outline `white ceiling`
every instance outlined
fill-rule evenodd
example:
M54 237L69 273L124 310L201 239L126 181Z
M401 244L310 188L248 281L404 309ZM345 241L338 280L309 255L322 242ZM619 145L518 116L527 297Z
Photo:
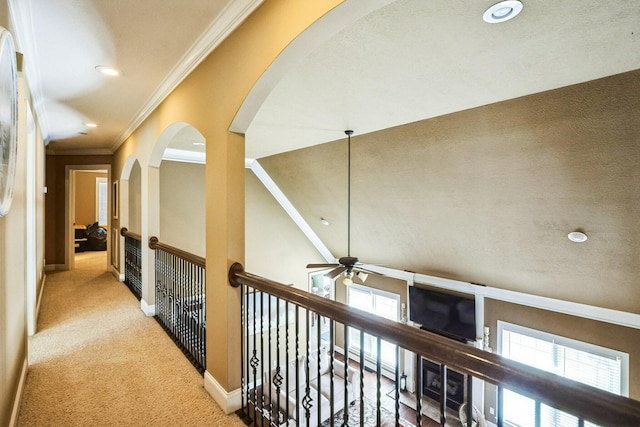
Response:
M618 2L612 8L597 0L569 1L527 1L521 14L509 21L498 24L486 24L481 16L496 0L473 1L463 0L397 0L385 5L358 19L315 47L288 70L261 105L247 129L247 157L256 158L343 138L343 129L351 128L358 135L492 103L570 85L640 68L640 1ZM336 17L348 6L344 5L332 12ZM351 1L357 5L367 2Z
M440 0L347 0L306 33L305 45L275 80L270 80L268 95L258 103L242 128L247 137L247 157L256 158L342 138L344 128L351 128L360 134L640 68L640 1L620 2L610 8L595 0L576 2L543 0L526 2L522 14L503 24L485 24L481 14L496 1ZM165 96L262 0L9 0L19 49L25 53L26 73L34 90L35 104L53 152L112 152ZM116 65L124 71L122 78L107 79L93 69L100 64ZM87 129L82 122L98 122L98 129ZM276 60L287 60L286 53Z
M50 151L111 153L182 79L230 32L263 0L88 0L9 0L19 52L24 52L26 74L35 98L34 107L39 115ZM94 69L97 65L117 66L124 74L118 78L105 77ZM93 130L84 126L86 122L98 123L99 127Z

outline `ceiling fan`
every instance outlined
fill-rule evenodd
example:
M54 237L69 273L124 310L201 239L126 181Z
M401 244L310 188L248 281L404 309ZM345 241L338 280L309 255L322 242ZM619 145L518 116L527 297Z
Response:
M362 264L357 257L352 257L350 253L351 229L351 202L350 198L351 192L351 184L350 180L351 174L351 136L354 130L345 130L348 140L348 153L347 157L348 163L348 196L347 215L348 219L347 246L347 256L339 258L337 263L308 264L306 268L326 268L333 267L333 269L323 275L323 276L333 279L344 273L345 278L343 280L343 285L351 285L353 282L353 276L356 275L364 283L370 273L378 274L372 271L361 268Z

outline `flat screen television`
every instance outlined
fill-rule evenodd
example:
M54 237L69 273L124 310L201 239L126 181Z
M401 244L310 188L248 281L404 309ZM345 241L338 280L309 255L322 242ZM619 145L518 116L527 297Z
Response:
M409 286L409 319L419 325L422 329L437 333L463 342L475 341L476 337L475 304L474 298L460 296L414 286Z

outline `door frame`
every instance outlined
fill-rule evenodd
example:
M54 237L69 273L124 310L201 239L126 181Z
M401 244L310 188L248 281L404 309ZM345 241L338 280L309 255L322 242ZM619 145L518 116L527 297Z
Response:
M97 164L93 165L66 165L65 170L65 259L64 270L73 270L75 267L75 227L74 223L75 215L75 194L76 190L75 185L74 172L79 171L106 171L107 175L107 182L111 182L111 177L112 173L110 164ZM113 198L111 186L108 186L108 230L112 229L112 224L111 211L112 213L111 201ZM110 271L111 247L110 239L107 237L107 251L105 263L105 269Z

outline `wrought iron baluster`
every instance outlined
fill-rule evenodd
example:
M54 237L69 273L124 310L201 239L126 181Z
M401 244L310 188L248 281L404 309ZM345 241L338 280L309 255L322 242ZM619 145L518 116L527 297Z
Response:
M299 348L299 336L300 330L299 326L300 320L299 311L299 307L297 304L295 307L295 360L295 374L296 380L295 395L296 401L295 413L296 427L299 427L299 424L301 412L299 401L300 403L300 397L299 392L301 384L300 383L300 370L298 364L300 359Z
M312 315L316 316L317 346L317 352L316 356L317 360L316 370L317 386L318 406L317 415L318 425L322 425L322 417L320 404L321 404L320 396L322 395L321 384L320 372L321 364L321 354L322 350L321 345L321 318L316 312Z
M309 378L310 370L309 361L310 345L309 341L310 335L310 314L309 310L305 310L306 314L306 346L305 369L306 384L305 389L305 396L303 397L302 404L305 411L305 416L307 427L311 426L310 425L310 411L313 406L313 400L311 396L310 389L310 382Z
M447 366L444 364L440 364L440 397L439 395L440 402L440 422L443 427L446 425L446 419L447 397Z
M344 345L344 372L343 374L346 379L349 367L349 326L343 323ZM343 381L344 391L344 408L349 408L348 389L348 385L346 380ZM347 426L349 423L349 411L344 409L343 414L343 425ZM355 384L352 386L355 388ZM362 393L362 387L361 390Z
M376 367L376 407L377 425L381 425L381 372L382 374L381 365L381 338L377 336L377 344ZM363 413L363 409L361 409L361 413Z
M416 356L416 410L416 416L417 426L422 426L422 413L421 415L422 408L422 404L421 400L422 398L423 376L422 358L418 353Z
M399 413L400 407L400 391L401 387L400 378L400 348L397 344L395 347L395 361L396 359L395 368L395 385L396 383L395 390L395 425L399 427L399 421L400 417Z
M364 384L365 364L364 343L365 337L364 332L360 329L360 346L359 361L360 383L360 391L361 389L360 398L360 416L361 424L364 419ZM348 373L345 370L345 379Z
M468 374L466 376L466 392L467 394L466 399L467 403L466 410L467 421L468 425L471 425L473 420L473 376Z
M335 339L334 332L335 324L333 318L329 322L329 363L330 385L330 410L332 415L330 422L330 427L334 427L334 413L335 415L334 402L335 397L334 388L334 361L335 343Z

